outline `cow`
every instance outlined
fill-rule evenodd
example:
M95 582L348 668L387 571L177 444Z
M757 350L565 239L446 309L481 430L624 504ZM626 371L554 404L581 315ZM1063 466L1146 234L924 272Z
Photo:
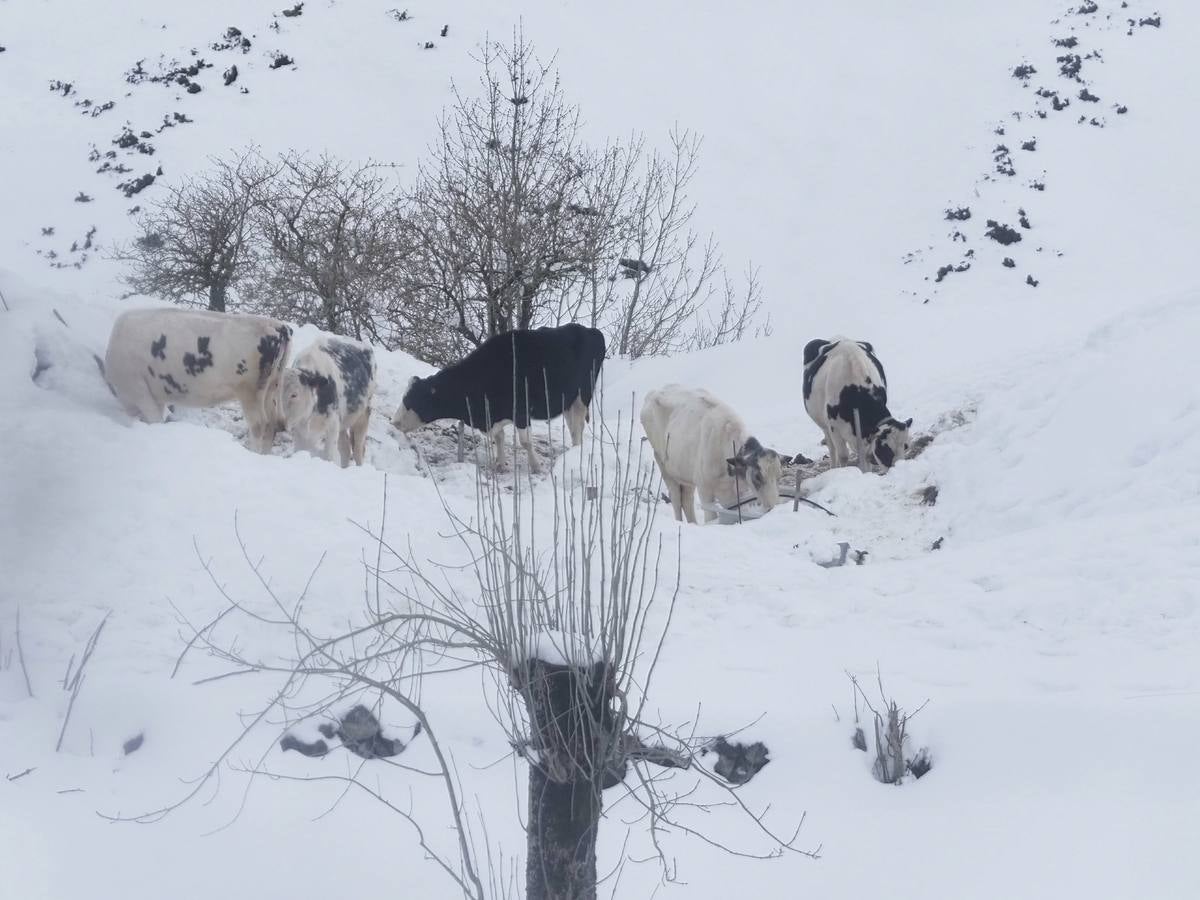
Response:
M573 322L564 326L516 330L489 338L465 358L426 378L413 377L392 422L404 434L437 419L454 419L491 435L496 447L496 468L504 467L507 449L502 437L505 424L513 422L532 471L540 471L528 427L532 420L549 420L564 414L573 445L582 443L584 424L588 421L595 385L605 358L606 346L602 332Z
M868 460L887 470L908 453L911 419L897 420L888 409L886 376L871 344L839 337L832 340L817 339L809 342L804 350L803 394L806 411L823 431L829 448L832 466L837 467L849 464L849 445L856 441L855 419L857 415Z
M279 387L292 336L290 326L267 317L175 309L141 309L124 312L115 320L102 369L113 393L129 414L149 423L161 422L166 406L206 407L237 399L241 404L248 427L247 446L261 453L270 453L279 415Z
M718 517L713 501L728 509L737 506L755 496L766 513L779 501L779 480L782 468L778 453L765 447L751 435L741 418L728 406L706 391L673 384L650 392L645 398L641 410L641 421L668 490L676 520L695 523L694 499L698 492L707 523Z
M283 373L280 404L281 424L292 436L297 448L317 454L332 462L336 448L342 468L347 467L352 456L356 465L361 466L364 460L365 443L371 410L371 402L376 386L376 364L371 347L343 338L323 337L302 352Z

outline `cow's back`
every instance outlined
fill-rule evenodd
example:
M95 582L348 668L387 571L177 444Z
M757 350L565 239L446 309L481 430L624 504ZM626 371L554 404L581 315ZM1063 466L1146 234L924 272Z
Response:
M875 357L871 346L840 337L825 345L805 368L805 405L808 412L819 422L824 418L828 406L837 404L844 388L848 385L862 385L869 388L881 403L886 404L886 380L882 366Z
M746 428L739 416L728 406L707 391L673 384L648 393L642 409L642 423L659 462L671 476L688 483L697 484L707 476L719 475L724 458L735 454L746 437Z
M120 315L114 324L105 359L105 373L118 396L144 386L157 401L185 406L208 406L263 391L277 381L287 355L291 332L286 324L266 317L225 314L194 310L150 309L128 311Z

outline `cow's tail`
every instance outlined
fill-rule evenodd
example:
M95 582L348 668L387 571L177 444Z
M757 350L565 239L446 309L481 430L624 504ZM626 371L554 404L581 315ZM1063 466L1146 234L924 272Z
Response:
M107 377L106 370L104 362L97 354L93 353L92 356L96 363L102 378L105 382L115 399L117 394L115 389Z

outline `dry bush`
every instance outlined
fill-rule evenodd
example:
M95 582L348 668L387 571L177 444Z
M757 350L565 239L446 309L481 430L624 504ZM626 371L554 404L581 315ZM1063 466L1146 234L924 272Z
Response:
M130 244L116 248L113 255L131 266L125 279L134 292L163 297L175 302L205 306L212 311L226 311L231 292L257 267L258 259L252 216L257 191L276 173L252 148L227 159L211 158L209 169L168 188L165 195L151 202L138 221L140 233Z

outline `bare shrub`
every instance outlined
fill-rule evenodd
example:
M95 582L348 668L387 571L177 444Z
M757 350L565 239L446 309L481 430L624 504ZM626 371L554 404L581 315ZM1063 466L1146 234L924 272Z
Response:
M481 95L473 97L456 87L453 105L443 118L438 142L422 166L408 206L415 251L406 270L403 337L407 349L436 363L452 361L495 334L514 329L579 320L605 331L614 352L631 358L713 346L742 338L763 305L756 271L750 269L742 286L726 274L715 238L702 238L694 228L695 205L689 193L698 164L701 140L691 132L675 130L667 153L648 152L641 135L594 150L582 141L579 109L567 102L552 63L542 63L518 30L511 45L489 42L481 50Z
M163 297L174 302L206 306L209 310L226 311L229 295L256 266L256 249L251 217L257 192L275 173L252 148L227 159L211 158L209 169L166 189L165 195L151 202L139 221L140 233L130 244L116 247L113 256L131 265L125 280L134 292Z
M460 552L438 563L383 538L386 511L378 532L364 528L376 549L367 569L365 608L360 622L341 634L319 635L306 624L304 593L293 602L277 597L257 558L238 541L266 600L255 604L231 596L206 559L201 562L228 605L208 624L189 625L190 643L230 666L229 677L269 671L282 680L274 694L181 802L197 795L259 724L277 713L289 726L358 703L378 713L386 705L402 708L433 747L436 766L419 771L443 784L458 852L447 856L411 810L388 799L378 781L360 766L345 775L328 775L383 802L411 825L420 844L468 898L505 896L512 872L478 840L465 807L461 788L439 739L437 711L430 706L427 679L454 677L469 669L484 672L484 700L528 773L527 807L522 817L527 839L524 897L535 898L595 898L597 882L596 841L605 804L605 790L613 789L625 820L642 823L666 881L675 879L676 864L662 844L666 834L687 834L734 854L767 859L791 852L817 855L795 847L800 825L790 836L778 836L700 756L711 740L651 723L643 713L678 591L678 567L669 579L662 537L654 527L656 469L640 459L632 428L618 428L606 444L596 432L571 467L562 457L549 485L547 515L540 515L532 481L502 484L478 467L475 506L459 511L443 500L450 541ZM744 813L759 847L734 848L700 829L694 815L731 805ZM296 655L274 664L246 638L246 629L276 632ZM138 818L151 821L181 805L177 803ZM261 761L250 773L266 773Z
M429 160L421 166L411 202L418 253L409 275L415 300L453 334L464 348L475 347L494 334L532 326L540 319L550 286L579 274L582 256L601 218L590 213L587 184L593 164L579 134L579 110L566 101L553 68L536 60L532 47L518 31L511 46L489 41L481 48L481 96L470 96L454 86L454 102L441 121L440 135Z
M911 772L915 778L920 778L932 767L931 756L927 748L922 748L914 755L908 749L908 722L926 706L928 699L911 713L906 712L885 692L881 676L877 670L877 685L882 712L873 705L854 674L847 672L854 695L856 728L852 742L857 749L867 750L867 742L859 722L859 699L872 716L875 756L872 771L878 781L888 784L900 784L906 775Z
M393 282L406 253L398 206L398 194L389 166L345 162L328 155L312 158L299 153L282 156L276 176L258 187L255 211L264 250L250 298L258 310L299 322L311 322L328 331L394 346L398 339L389 324L389 305L394 292Z

